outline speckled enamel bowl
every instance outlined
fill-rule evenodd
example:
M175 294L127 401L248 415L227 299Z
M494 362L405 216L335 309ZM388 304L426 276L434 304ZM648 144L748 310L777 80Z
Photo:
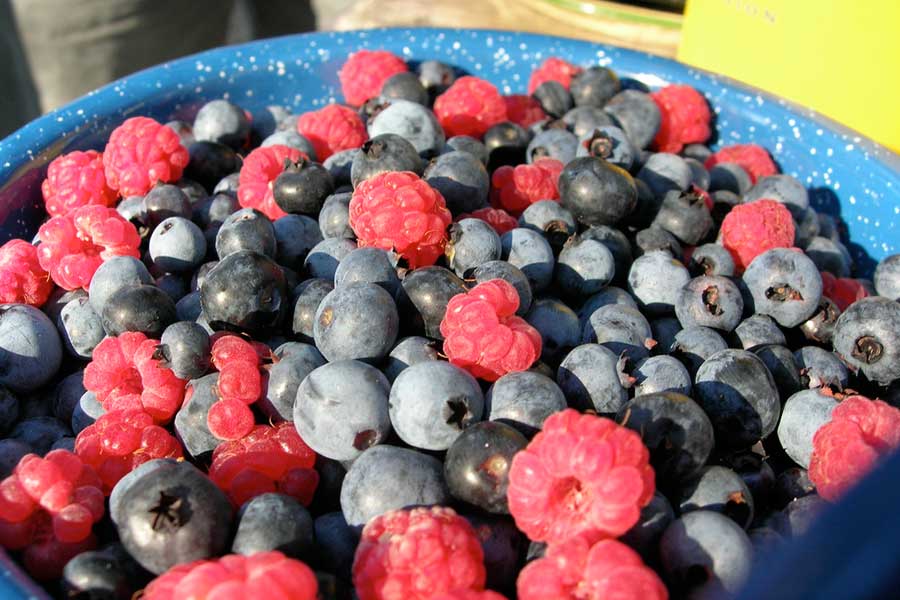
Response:
M861 273L869 273L879 258L900 251L900 158L879 145L812 112L727 79L668 60L638 52L576 40L530 34L480 30L420 29L381 30L297 35L209 51L152 68L113 83L36 120L0 142L0 244L12 237L31 237L44 217L40 187L48 162L60 154L78 149L101 149L110 131L129 116L146 115L161 120L192 119L200 104L215 98L227 98L253 112L271 104L283 104L297 113L342 99L336 72L349 53L360 48L386 48L411 61L439 59L492 82L504 93L524 93L530 72L548 56L559 56L580 65L602 64L622 75L635 78L654 88L670 83L687 83L703 91L715 109L718 140L714 145L753 142L766 146L784 170L809 186L815 209L842 217L849 227L852 253ZM0 575L0 596L9 597L3 587L12 583Z

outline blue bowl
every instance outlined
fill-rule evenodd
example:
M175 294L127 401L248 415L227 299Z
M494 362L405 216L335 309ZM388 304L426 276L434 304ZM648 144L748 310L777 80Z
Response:
M342 99L336 72L349 53L360 48L384 48L412 61L439 59L492 82L504 93L524 93L530 72L548 56L559 56L580 65L602 64L655 88L671 83L688 83L706 94L715 110L718 138L713 147L736 143L756 142L767 148L785 171L808 185L815 209L843 218L849 228L850 248L860 274L869 274L879 258L898 251L900 203L900 157L864 137L810 111L725 78L644 53L581 41L540 35L482 30L418 29L381 30L297 35L213 50L151 68L119 80L29 124L0 142L0 244L13 237L31 238L44 218L40 186L48 163L58 155L74 150L101 149L111 130L129 116L146 115L162 121L181 119L190 121L201 104L214 98L226 98L253 112L275 103L300 112ZM10 598L16 578L0 556L0 596ZM20 588L16 595L35 593L33 588Z

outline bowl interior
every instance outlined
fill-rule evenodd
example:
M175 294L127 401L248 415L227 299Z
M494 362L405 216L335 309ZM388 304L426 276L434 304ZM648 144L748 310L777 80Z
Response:
M115 82L29 124L0 143L0 244L12 237L31 237L44 217L40 189L47 163L59 154L78 149L101 149L112 128L129 116L146 115L162 121L181 119L190 121L202 102L224 97L253 112L276 103L300 112L342 100L337 71L349 53L360 48L385 48L413 62L436 58L491 81L504 93L525 93L530 72L548 56L559 56L580 65L600 64L613 68L620 76L635 78L654 88L671 83L688 83L705 93L715 110L717 138L712 146L752 142L765 146L784 170L808 186L815 209L843 218L849 228L849 247L861 276L870 274L878 258L897 252L900 208L900 157L873 142L814 113L728 79L644 53L581 41L532 34L479 30L421 29L391 29L366 31L317 33L291 36L213 50L151 68Z

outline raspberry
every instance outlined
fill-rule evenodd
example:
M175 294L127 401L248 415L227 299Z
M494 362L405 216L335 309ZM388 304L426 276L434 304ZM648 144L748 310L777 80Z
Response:
M211 560L203 560L177 565L153 580L145 589L141 597L145 600L215 599L219 600L249 598L269 598L281 600L316 600L318 596L318 583L314 572L303 562L287 557L279 551L258 552L248 556L234 554Z
M842 312L857 300L867 297L869 294L865 287L857 280L850 278L836 278L831 272L823 271L821 274L823 285L823 295L833 301Z
M592 546L582 537L578 537L549 547L544 557L532 561L520 572L517 582L518 599L523 600L601 600L613 598L617 600L667 600L668 591L656 573L644 564L639 555L627 545L615 540L601 540Z
M471 525L450 508L436 507L394 510L374 518L365 525L356 551L352 570L354 586L360 600L428 600L440 593L468 589L483 590L486 577L482 548Z
M533 164L521 164L514 167L506 165L497 168L492 175L492 189L491 194L492 204L496 207L505 209L514 215L518 215L531 204L541 200L559 200L558 182L559 176L564 166L559 160L548 158L537 159Z
M369 99L378 96L385 81L391 76L408 70L406 63L399 57L385 50L360 50L350 55L338 74L344 97L347 103L353 106L360 106Z
M412 172L385 172L363 181L354 191L349 206L349 224L356 235L359 247L376 247L397 252L407 261L411 269L434 264L438 257L442 254L448 238L446 230L451 221L451 215L441 194Z
M679 153L685 144L706 142L710 135L711 112L705 98L694 88L688 85L669 85L651 94L661 113L661 122L654 141L656 149L660 152Z
M730 210L723 220L719 235L719 243L731 253L738 273L742 272L752 261L757 256L773 248L788 248L793 246L795 233L794 224L789 210L782 204L774 200L761 199L749 203L737 205Z
M131 256L139 259L140 237L134 225L122 217L115 209L96 205L88 205L74 209L65 215L51 218L40 227L39 236L41 243L36 250L41 268L48 272L55 283L66 290L81 288L87 290L94 273L103 261L114 256Z
M900 410L880 400L870 400L862 396L851 396L839 403L832 412L831 421L819 428L813 438L813 449L809 469L809 477L816 487L819 495L826 500L835 501L872 469L875 464L881 457L900 446Z
M52 291L53 287L49 274L41 266L39 262L37 248L31 244L21 239L12 239L0 247L0 303L23 303L38 307L44 304Z
M255 418L247 403L235 398L224 398L213 403L207 414L207 426L211 434L222 440L238 440L251 432L255 423Z
M84 152L75 151L59 156L51 162L48 168L47 177L43 182L41 188L47 213L52 217L63 215L78 207L93 204L111 207L115 206L118 196L115 190L108 186L104 170L102 153L92 150Z
M710 169L717 164L729 162L736 163L746 171L754 184L759 177L776 174L779 172L767 151L761 146L754 144L740 144L724 147L709 157L705 162L706 169Z
M501 236L505 233L518 227L518 220L503 209L485 207L474 211L471 213L462 213L457 217L457 221L467 218L474 218L479 219L487 223Z
M98 400L107 411L126 409L139 409L149 414L157 424L168 422L183 404L185 382L162 364L156 351L158 342L139 332L126 332L116 337L107 337L98 344L93 351L92 360L85 369L83 379L86 390L94 392Z
M316 455L300 437L292 423L286 422L274 426L256 425L246 437L222 443L214 451L209 473L210 478L227 493L235 505L239 506L251 498L263 493L277 491L292 496L305 505L309 505L318 484L318 474L314 468Z
M239 176L238 199L241 206L247 208L254 208L264 213L270 220L274 221L287 214L275 202L272 189L275 179L284 171L286 161L295 162L306 154L294 148L277 144L269 146L256 148L244 159Z
M485 80L471 76L465 76L458 79L442 94L435 99L434 111L448 138L459 135L466 135L480 139L490 127L507 119L505 100L493 85Z
M557 81L567 89L569 89L572 77L582 72L581 68L558 57L549 57L530 75L528 86L528 93L533 94L536 89L543 83L547 81Z
M243 360L235 360L225 364L221 369L218 381L218 388L219 396L223 399L233 399L248 405L257 401L262 393L262 381L260 372L256 363Z
M510 283L500 279L493 279L477 285L467 293L459 294L451 298L440 326L441 333L445 338L443 349L450 362L466 370L476 377L493 382L507 373L527 370L540 355L542 342L540 334L523 319L514 314L519 306L519 294Z
M430 600L506 600L506 598L499 593L489 590L476 590L466 589L464 590L455 590L430 597Z
M80 432L76 438L75 449L76 454L96 471L102 481L104 494L108 495L117 482L125 475L149 460L160 458L181 458L183 454L179 441L161 427L155 424L151 415L137 409L126 409L107 412L93 423Z
M545 120L547 116L539 102L529 95L508 95L503 97L505 102L507 117L508 120L521 126L527 128L536 123Z
M317 160L324 162L329 156L343 150L359 148L368 138L366 127L361 118L354 110L345 106L334 104L330 104L319 110L302 114L297 121L297 131L309 140L315 150Z
M178 135L174 130L148 117L134 117L128 119L113 131L104 150L102 157L107 184L122 197L145 195L157 182L169 183L179 180L189 161L189 155Z
M270 354L269 348L263 344L248 341L236 335L225 332L218 332L211 337L211 360L216 369L221 371L228 362L235 361L249 362L258 365L262 357Z
M620 536L637 522L641 508L651 500L655 486L654 470L649 465L649 452L638 434L605 418L567 409L549 416L543 427L524 450L515 455L509 473L508 499L510 512L520 530L533 540L560 543L577 535L584 535L588 544L604 538Z

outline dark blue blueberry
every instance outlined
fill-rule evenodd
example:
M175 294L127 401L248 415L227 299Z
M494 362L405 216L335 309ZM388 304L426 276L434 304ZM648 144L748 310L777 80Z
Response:
M776 248L765 252L755 257L743 274L743 280L752 296L754 309L757 314L769 315L781 326L790 328L798 325L811 317L816 310L822 294L822 279L814 262L803 253L784 248Z
M260 333L276 326L287 309L289 301L283 272L275 262L266 256L250 251L242 250L226 256L210 271L200 290L201 302L206 318L213 329L220 330L224 329L242 331L250 333Z
M843 244L821 236L817 236L810 239L804 247L805 253L820 271L830 273L836 277L842 278L850 276L851 266L849 254Z
M212 141L196 141L187 146L190 160L184 171L184 176L199 183L207 190L212 190L223 177L240 170L241 164L241 159L234 149L226 145Z
M351 580L351 570L357 545L359 541L359 533L355 528L348 525L342 513L338 511L324 514L316 518L314 522L315 542L316 551L315 556L315 565L347 581Z
M768 520L768 525L785 538L789 539L802 536L816 520L822 512L831 505L816 494L810 494L791 501L781 512L774 515Z
M582 105L572 109L562 116L561 120L565 125L574 135L580 139L594 130L615 125L611 117L599 107Z
M676 314L683 327L700 326L708 327L726 332L732 331L740 322L744 307L743 300L738 288L729 278L722 276L704 276L694 278L681 288L675 307Z
M279 264L295 270L301 269L305 258L314 246L323 240L323 236L315 219L302 215L289 214L278 219L273 223L274 234L277 248L276 259Z
M579 319L583 326L595 311L605 306L615 304L628 306L637 309L637 304L633 297L626 291L620 288L613 286L608 286L592 296L579 308L578 313Z
M548 242L541 234L529 229L516 228L501 235L502 258L520 269L526 276L531 284L533 292L540 292L549 287L552 281L555 263L553 252Z
M692 191L684 192L677 190L670 190L664 196L659 209L651 225L667 231L675 236L682 244L695 245L704 239L713 227L713 221L703 196Z
M303 214L317 216L325 199L334 192L334 183L330 172L321 164L302 157L296 161L286 164L284 170L274 181L272 185L273 198L278 207L290 214Z
M628 393L620 381L619 357L609 349L599 344L583 344L573 349L563 360L557 372L557 382L563 391L570 406L579 410L593 409L603 416L613 416L628 400Z
M251 124L252 134L258 139L262 139L280 130L279 125L286 120L293 116L290 108L282 105L269 105L252 113Z
M100 316L103 328L109 335L116 336L126 331L134 331L143 333L149 337L158 338L167 326L177 320L174 302L171 297L158 287L151 285L141 285L122 288L109 297Z
M624 132L617 127L610 125L590 129L578 137L578 144L575 156L591 156L600 158L629 172L634 164L637 152Z
M129 570L123 563L123 559L129 562L133 562L122 549L120 557L110 551L92 551L82 552L67 562L62 572L61 586L67 598L84 598L110 600L130 600L133 596L146 582L146 576L135 579L133 570L144 571L134 563Z
M479 265L474 271L472 276L477 284L494 279L503 279L515 287L519 297L519 307L515 314L524 315L529 311L532 304L532 292L530 284L524 273L518 268L503 260L492 260Z
M565 165L575 158L578 146L578 138L566 129L552 128L536 134L526 147L526 157L528 164L543 158L549 158L557 160Z
M186 193L176 185L158 183L144 196L141 208L140 221L151 230L167 218L177 216L187 218L191 217L193 210L190 200Z
M71 429L76 435L92 423L103 414L105 414L106 411L97 399L94 392L85 392L81 397L73 409L71 419Z
M487 205L490 188L490 178L484 165L477 156L465 151L453 151L442 153L430 162L424 172L423 178L444 197L448 209L455 215L472 212Z
M449 267L460 277L470 277L476 268L488 262L498 260L501 255L501 241L496 231L489 224L482 220L473 218L467 218L450 225L449 230L449 239L446 245L445 253Z
M47 416L24 418L18 422L9 434L8 438L20 441L30 447L33 452L42 456L51 450L52 446L61 438L71 436L72 432L67 424L55 417Z
M709 328L697 326L683 329L676 334L670 352L684 364L693 377L702 363L715 353L728 348L727 342L715 331Z
M867 379L886 386L900 378L900 303L884 297L876 296L864 298L853 303L840 316L835 326L833 338L834 351L852 368L860 369Z
M837 400L831 395L827 395L817 388L798 392L789 397L785 403L777 430L778 440L784 450L792 460L804 468L808 468L813 449L813 436L820 427L830 421L832 411L838 404Z
M656 492L647 505L642 508L638 522L619 539L634 549L643 557L644 561L653 564L658 560L657 549L660 538L666 529L675 518L675 513L670 503L663 494Z
M218 373L214 372L201 378L192 380L187 383L187 392L191 394L175 415L174 424L174 431L177 438L181 443L188 455L199 461L209 461L212 451L222 442L210 433L207 424L207 417L210 407L220 399L217 391Z
M250 555L260 552L279 551L292 558L303 558L311 554L314 549L314 531L313 520L308 510L293 497L276 493L267 493L255 497L248 501L241 507L236 520L236 531L231 547L231 552L237 554Z
M263 213L253 208L243 208L229 215L219 229L215 239L215 250L220 260L231 254L244 250L259 253L273 259L276 257L276 239L273 224Z
M795 362L800 374L801 381L805 387L814 388L829 387L833 389L841 390L847 385L849 377L849 371L847 367L836 354L817 346L806 346L795 351L794 356Z
M428 157L437 155L443 147L445 142L445 136L444 131L433 112L428 108L420 104L406 100L394 100L387 107L380 111L366 124L370 138L374 138L383 134L394 134L408 141L420 155Z
M900 300L900 254L894 254L883 259L876 268L874 275L874 285L878 295L894 300Z
M643 165L638 173L637 178L643 181L650 189L656 198L663 199L669 191L681 192L687 190L690 186L692 178L692 173L690 168L683 158L674 154L661 152L652 154Z
M164 365L171 369L180 378L187 380L199 378L204 375L209 368L210 362L210 343L209 336L203 328L194 322L186 321L179 321L168 326L163 332L156 350Z
M293 311L292 331L300 341L309 343L313 342L315 314L323 298L334 289L333 282L323 279L310 278L306 280L295 288L294 293L295 301Z
M489 389L485 397L485 416L487 420L500 422L514 427L527 436L532 436L540 430L547 417L566 408L566 399L560 387L550 377L531 371L509 373L499 378Z
M674 258L680 258L683 254L682 248L676 237L667 231L658 227L649 227L639 231L635 234L633 246L633 253L635 257L640 257L656 251L662 251L667 253Z
M380 92L380 96L385 99L392 101L397 100L406 100L425 106L429 106L429 95L423 84L415 73L406 71L394 74L383 82Z
M421 83L432 96L438 95L447 89L456 79L456 73L452 67L438 60L428 60L420 63L417 68L416 72Z
M67 423L71 421L75 407L78 405L81 398L86 392L83 382L84 371L76 371L64 377L54 386L53 393L53 416Z
M710 178L709 191L714 192L727 191L742 197L752 186L752 181L746 170L736 163L726 162L724 163L718 163L709 170Z
M464 514L463 516L469 521L482 547L486 572L486 588L513 595L515 582L528 543L527 539L516 527L511 518L478 514Z
M691 169L692 176L691 183L695 186L702 190L707 190L710 183L710 177L709 173L702 162L692 158L684 156L685 161Z
M554 80L547 80L540 84L531 95L541 106L545 113L554 118L560 118L574 107L574 103L572 95L566 87Z
M577 224L575 218L570 211L554 200L541 200L529 205L521 214L518 221L519 227L533 230L541 233L546 236L552 247L559 250L566 240L577 233Z
M504 121L491 126L485 133L483 137L483 143L489 154L487 166L489 172L493 172L497 167L505 165L514 166L525 162L526 156L526 150L532 137L531 133L520 125L508 121Z
M582 333L582 343L598 343L620 356L624 354L633 361L637 361L647 356L652 345L652 333L648 320L636 309L625 305L613 304L598 309L591 314L584 326Z
M733 258L728 250L716 243L709 243L697 247L693 250L688 267L692 275L697 276L701 275L730 277L734 275L735 269Z
M581 326L577 316L565 303L553 298L539 298L533 302L529 311L525 316L526 321L540 333L542 339L541 360L551 365L557 365L560 361L569 351L580 343L581 337Z
M396 260L395 255L378 248L367 247L356 249L349 253L340 263L335 273L335 288L358 282L377 284L386 290L393 298L397 296L400 286L400 280L397 274Z
M154 284L159 288L177 304L178 301L190 292L192 275L188 273L166 273L154 279Z
M797 498L801 498L816 493L815 486L809 478L808 472L805 468L793 467L784 470L777 475L773 489L773 504L777 507L784 507Z
M679 512L683 515L693 511L702 510L714 511L730 518L746 530L753 520L755 509L753 496L741 477L732 469L721 466L707 466L691 478L682 480L679 484L677 493Z
M25 392L34 390L51 380L58 370L62 360L63 348L58 331L48 316L37 308L23 304L2 304L0 308L0 385L5 386L16 392Z
M488 150L481 141L470 136L461 135L448 138L441 152L442 154L457 151L468 153L473 156L486 166L488 162Z
M201 141L211 141L228 145L235 149L240 149L246 144L250 131L250 121L242 108L225 100L219 99L205 103L199 110L193 122L193 133L196 140Z
M634 145L641 150L648 147L655 137L661 123L661 115L658 107L653 99L648 94L632 89L627 89L617 93L603 105L604 109L625 132ZM578 94L573 92L577 102Z
M570 88L575 104L580 107L587 106L601 108L607 104L622 88L620 80L611 69L601 66L592 66L577 74L571 81Z
M355 241L343 238L325 238L311 249L304 260L304 266L309 277L326 279L333 282L335 272L340 261L352 251L356 249L357 245Z
M202 311L200 300L200 295L199 291L192 291L176 302L176 316L179 321L195 321L200 315Z
M753 350L763 345L768 345L772 344L783 345L787 344L784 334L772 318L766 315L756 314L742 321L734 330L734 337L740 347L746 350Z
M402 292L398 300L400 311L403 316L404 325L411 334L423 334L431 339L443 340L440 331L440 324L445 315L447 305L453 296L466 292L465 282L451 271L442 267L432 266L413 270L406 275L402 282Z
M268 377L263 396L259 402L259 407L268 418L274 421L293 421L293 410L297 395L298 388L307 375L316 368L325 364L325 360L314 346L297 342L290 342L279 346L273 354L278 358L268 368Z
M677 318L673 317L663 317L650 321L651 330L656 344L652 349L656 354L668 354L671 350L677 334L683 329Z
M634 296L642 310L650 316L660 316L673 314L681 289L690 281L690 275L685 265L664 251L652 251L634 260L628 275L628 291Z
M0 385L0 436L5 436L15 424L19 417L20 408L18 398L6 388Z
M801 374L792 352L785 345L771 344L758 346L752 350L764 363L772 375L778 389L782 401L805 387L801 378Z
M27 454L32 453L33 449L28 444L21 440L8 438L0 439L0 476L4 479L10 475L18 464L21 458Z
M683 364L674 357L667 355L661 355L644 358L638 362L631 374L635 378L634 391L635 396L667 391L680 393L689 396L691 392L691 376Z
M340 238L355 239L355 234L349 224L349 205L351 197L351 193L337 193L327 197L318 216L318 222L321 234L325 238Z
M323 166L327 169L331 175L336 189L343 185L350 185L352 164L359 150L355 148L338 152L331 155L323 162Z
M556 266L555 279L561 293L574 298L583 298L598 293L614 278L616 264L612 253L602 242L592 239L579 236L571 239L564 245L558 257Z
M316 346L329 361L348 359L357 359L372 362L379 361L387 355L393 346L399 331L399 318L396 306L390 294L376 283L354 282L338 286L322 299L316 312L313 329Z
M587 225L613 225L628 216L634 209L637 203L637 189L631 176L625 171L601 159L589 156L574 159L565 166L559 177L559 190L562 205L573 213L578 221ZM596 198L603 198L603 202L598 202Z
M356 187L365 180L382 173L396 171L410 171L421 174L424 168L424 164L415 146L408 140L394 133L385 132L373 137L363 143L353 160L351 170L351 184Z
M793 176L786 174L774 174L758 178L755 183L743 196L743 203L751 202L761 199L775 200L785 205L791 212L796 220L809 208L809 197L806 187Z
M415 364L427 361L439 360L439 355L434 342L427 338L419 336L410 336L399 340L389 354L382 370L388 379L392 383L403 370Z

